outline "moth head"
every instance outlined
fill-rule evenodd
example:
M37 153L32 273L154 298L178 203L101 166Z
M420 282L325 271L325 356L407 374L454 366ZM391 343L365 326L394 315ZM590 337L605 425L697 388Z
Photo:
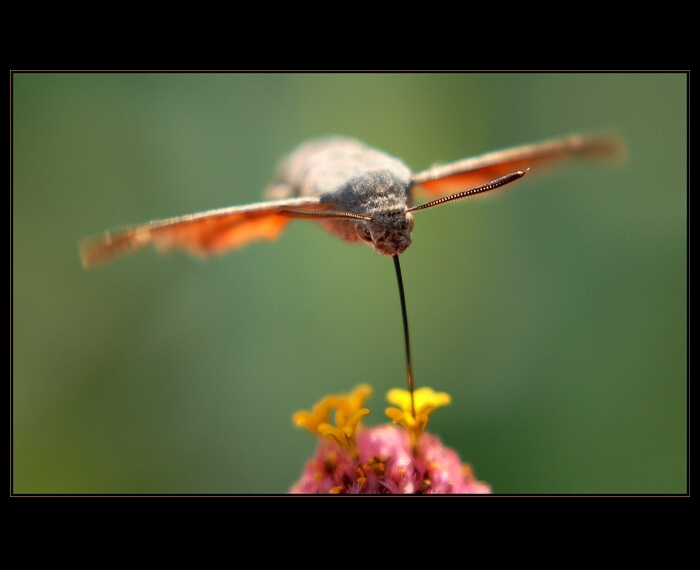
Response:
M372 247L381 255L394 256L402 253L411 245L411 234L414 224L412 214L404 211L398 211L376 214L367 220L360 220L356 222L356 229L358 237Z

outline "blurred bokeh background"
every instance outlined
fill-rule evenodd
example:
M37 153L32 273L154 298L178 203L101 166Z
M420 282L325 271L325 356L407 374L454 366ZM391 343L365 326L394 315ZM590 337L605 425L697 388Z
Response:
M428 428L453 447L497 493L686 493L687 481L687 77L683 74L13 74L13 492L21 493L285 493L315 450L315 438L291 425L291 415L328 394L369 382L375 389L366 424L384 422L385 393L406 383L398 293L391 261L360 245L347 245L310 222L295 221L275 244L263 242L205 261L177 253L162 257L151 249L88 272L81 267L76 244L81 237L136 223L259 200L281 157L307 138L330 134L348 134L404 160L414 171L492 150L576 132L612 131L625 138L630 158L620 167L577 165L526 178L499 192L415 214L414 244L402 257L417 383L452 394L453 404L434 413Z

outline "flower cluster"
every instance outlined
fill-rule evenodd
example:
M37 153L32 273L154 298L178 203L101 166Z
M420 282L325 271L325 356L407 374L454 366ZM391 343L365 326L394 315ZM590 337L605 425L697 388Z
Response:
M476 494L491 493L491 487L475 478L469 465L463 464L455 451L443 445L439 438L424 431L430 414L436 408L450 403L449 394L435 392L429 388L422 388L414 392L415 416L412 411L411 394L405 390L393 389L386 395L389 402L399 407L386 408L386 414L405 430L391 424L362 428L361 419L370 412L363 407L365 399L371 395L372 389L367 385L361 385L348 394L328 395L309 411L299 411L293 417L294 424L309 430L320 438L316 456L307 461L301 478L291 489L292 493L369 494L453 493ZM330 414L335 409L335 426L330 423Z

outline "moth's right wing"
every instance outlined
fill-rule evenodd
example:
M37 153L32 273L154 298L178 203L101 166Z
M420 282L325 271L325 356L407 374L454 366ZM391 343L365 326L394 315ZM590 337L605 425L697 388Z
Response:
M300 212L317 212L326 210L327 206L321 204L318 196L286 199L225 208L157 221L84 239L79 246L83 267L89 267L104 263L118 256L136 251L152 243L161 251L180 249L197 255L204 256L244 246L253 241L261 239L272 241L278 237L292 217L299 217Z
M506 175L518 171L526 171L531 168L531 173L535 173L568 159L578 158L601 160L619 160L625 156L624 144L617 138L610 136L575 136L527 145L489 153L444 165L436 166L413 175L412 183L430 197L435 198L488 183Z

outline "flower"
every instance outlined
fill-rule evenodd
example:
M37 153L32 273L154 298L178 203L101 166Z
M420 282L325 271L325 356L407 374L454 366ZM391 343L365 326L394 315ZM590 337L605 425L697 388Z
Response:
M327 396L312 408L311 412L303 410L294 414L293 421L297 426L306 428L313 433L328 436L334 440L342 449L356 455L356 449L354 437L354 433L357 428L362 417L369 413L369 409L361 407L365 399L371 395L373 389L365 384L357 386L352 392L347 394L331 395ZM329 423L329 415L332 408L337 408L335 416L336 428Z
M491 492L490 486L476 479L470 466L462 463L457 453L443 444L437 436L424 432L428 416L436 407L450 403L449 395L424 388L415 391L416 418L410 416L410 394L403 390L391 390L387 396L388 400L402 408L386 413L406 429L389 424L363 428L359 421L370 411L362 407L372 388L363 384L348 394L327 396L309 411L297 412L293 417L294 423L320 436L316 456L307 461L300 480L291 487L291 493L367 494L401 494L450 493L481 494ZM336 427L328 422L330 411L335 408Z
M449 404L452 398L445 392L437 393L427 386L415 390L412 403L411 392L400 389L391 389L387 395L387 401L399 405L401 409L390 407L384 411L394 422L402 425L408 430L411 440L412 447L416 446L419 438L427 425L429 414L438 407ZM412 412L413 405L415 405L415 417Z

